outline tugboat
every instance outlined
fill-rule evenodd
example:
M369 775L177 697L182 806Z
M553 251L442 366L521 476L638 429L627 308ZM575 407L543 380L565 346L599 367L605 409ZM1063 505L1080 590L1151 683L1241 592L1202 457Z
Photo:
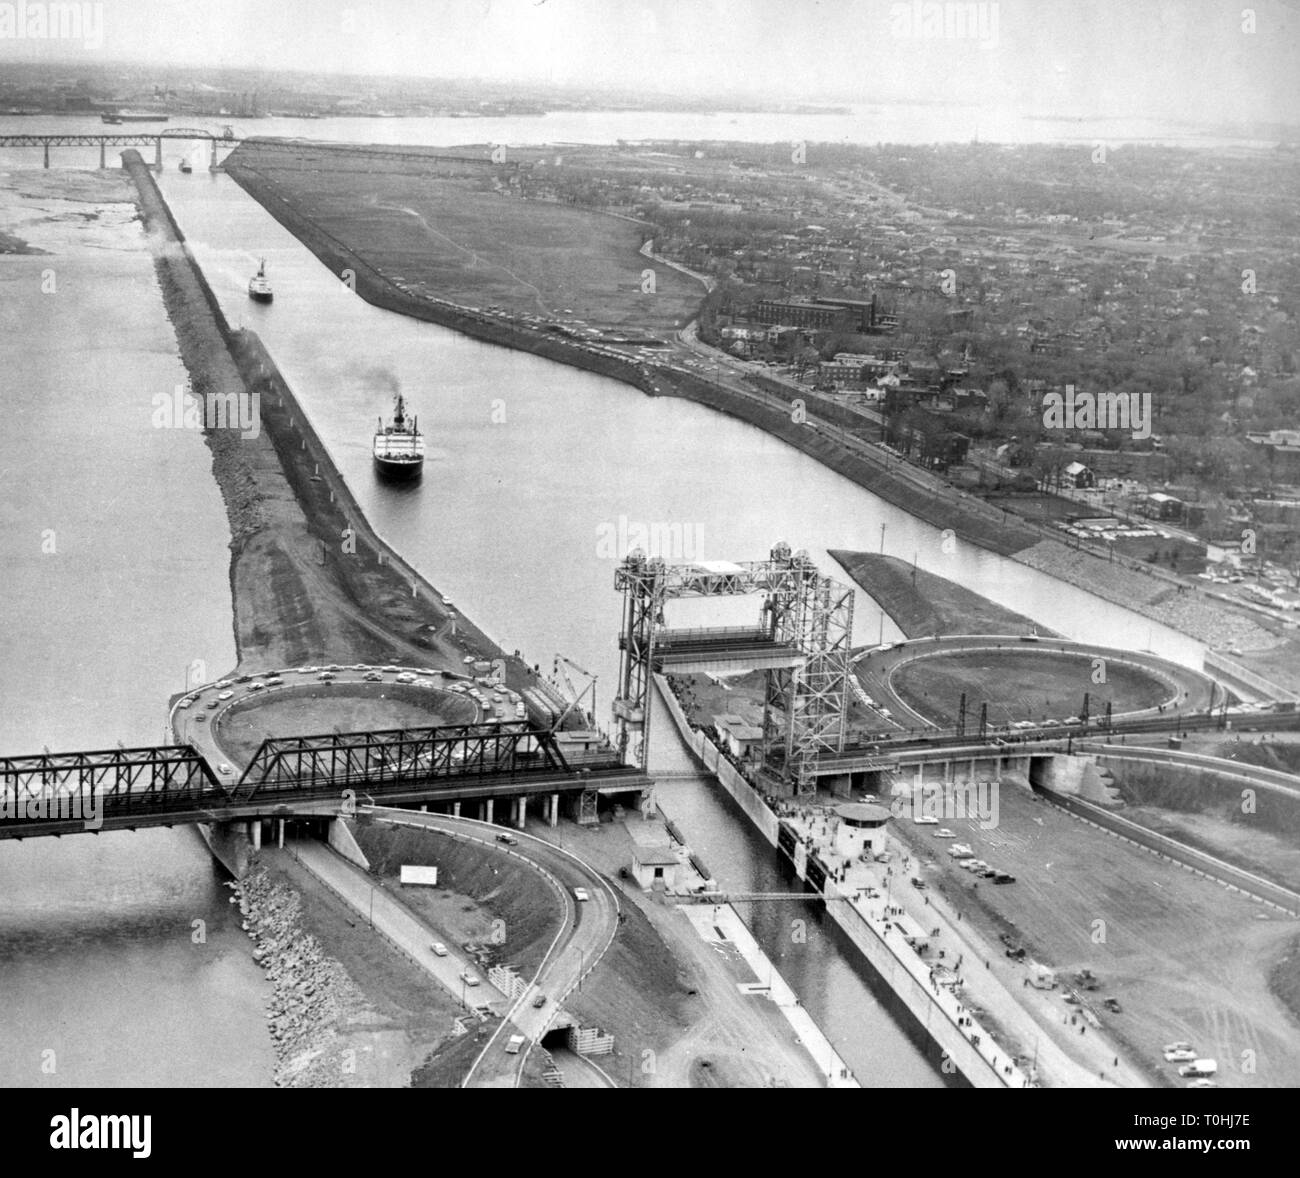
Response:
M188 174L193 172L193 170L191 165L187 159L183 159L180 161L179 168L180 172Z
M413 481L420 478L424 459L425 443L419 431L416 417L407 417L403 396L399 393L396 398L394 415L390 424L385 425L381 417L373 442L373 455L376 473L383 478L395 481Z
M262 258L257 274L250 279L248 286L248 295L254 302L270 303L274 297L271 285L265 274L265 262Z

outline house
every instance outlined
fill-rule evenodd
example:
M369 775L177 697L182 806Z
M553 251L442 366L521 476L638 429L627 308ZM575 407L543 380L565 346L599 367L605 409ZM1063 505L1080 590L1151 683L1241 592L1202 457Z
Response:
M1182 517L1184 510L1184 502L1177 497L1164 493L1152 493L1145 496L1138 506L1140 513L1150 518L1161 520L1176 520Z
M682 865L677 855L673 852L666 825L657 821L628 822L626 827L633 840L631 872L638 885L644 889L650 889L660 884L670 892L676 888Z
M1064 467L1062 473L1062 481L1064 485L1078 489L1084 489L1093 487L1095 483L1095 478L1091 469L1080 462L1075 461Z
M750 724L741 717L733 714L721 714L713 716L713 722L725 750L738 760L745 760L755 753L762 745L762 729Z

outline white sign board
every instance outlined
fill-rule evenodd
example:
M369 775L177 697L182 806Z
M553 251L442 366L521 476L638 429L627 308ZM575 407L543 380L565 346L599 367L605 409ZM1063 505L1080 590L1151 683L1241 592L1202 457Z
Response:
M438 881L438 868L434 866L402 865L400 869L400 884L405 885L425 885L436 886Z

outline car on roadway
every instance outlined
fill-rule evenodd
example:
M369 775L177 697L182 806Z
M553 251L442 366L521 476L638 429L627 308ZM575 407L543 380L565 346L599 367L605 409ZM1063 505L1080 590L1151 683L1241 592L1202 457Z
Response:
M207 704L207 708L211 711L220 707L220 702L214 699Z
M259 682L253 682L248 685L248 689L250 693L262 691L266 689L266 684L263 682L257 681Z
M223 775L233 775L234 771L231 765L223 762L218 764L217 769L218 772Z
M264 682L266 686L277 686L283 684L283 680L278 674L265 679Z
M587 902L590 898L589 894L585 888L579 887L573 888L573 893L576 900L580 902Z
M245 684L251 682L253 677L250 675L244 675L238 677L234 682L238 684Z
M218 694L217 699L220 701L224 701L233 698L233 692L228 690Z
M1171 1050L1167 1048L1164 1053L1164 1057L1167 1062L1176 1063L1180 1063L1191 1062L1197 1058L1195 1051L1189 1047L1181 1046Z
M1026 720L1014 721L1010 726L1014 730L1021 731L1034 728L1035 724L1031 721Z
M938 818L934 815L922 815L913 817L913 823L920 825L938 825Z
M368 671L364 676L365 681L372 682L383 682L383 675L377 671Z
M545 994L538 994L533 1000L532 1005L534 1009L539 1009L546 1005L547 997Z
M940 839L950 839L956 837L953 831L947 828L943 828L941 827L933 832L933 837Z
M317 675L318 680L327 682L332 680L336 677L334 673L329 671L323 671Z
M505 1053L514 1055L519 1053L526 1039L521 1033L510 1036L505 1047Z
M401 668L391 665L380 668L385 673L389 673L396 674L400 673Z
M1016 882L1016 877L1010 873L1003 871L997 871L993 876L994 883L999 885L1012 883Z
M459 976L466 986L473 987L480 985L480 980L476 974L468 970L463 970Z
M351 668L352 670L364 672L370 670L369 664L354 664Z
M508 832L501 832L496 835L496 841L508 845L515 845L518 841L515 836Z
M179 701L176 706L180 709L187 709L192 706L193 700L187 698Z
M305 675L317 673L320 669L319 667L311 666L304 666L296 669L296 673Z
M1218 1084L1214 1081L1207 1078L1201 1077L1190 1082L1185 1086L1188 1088L1217 1088Z
M444 943L440 942L433 942L430 946L430 951L436 956L445 958L448 954L448 950Z
M413 674L409 672L403 672L396 675L396 682L407 685L417 683L417 677Z
M1061 722L1054 718L1047 718L1042 721L1042 727L1055 727L1060 726Z

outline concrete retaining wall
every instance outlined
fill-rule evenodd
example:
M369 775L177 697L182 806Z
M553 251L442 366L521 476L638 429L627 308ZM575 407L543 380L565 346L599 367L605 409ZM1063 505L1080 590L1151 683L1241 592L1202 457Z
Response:
M689 722L663 676L657 674L654 679L661 698L672 716L680 736L703 766L714 775L773 847L777 845L778 819L763 799L707 737L704 732L691 729Z
M828 883L824 894L828 897L827 914L838 924L927 1035L944 1052L952 1067L974 1087L1005 1088L1006 1080L976 1049L920 982L912 976L897 954L913 952L907 945L892 946L844 899L834 883ZM775 849L780 820L701 731L692 730L681 707L662 675L655 675L655 683L682 739L741 807ZM806 878L806 864L797 864L799 877Z

